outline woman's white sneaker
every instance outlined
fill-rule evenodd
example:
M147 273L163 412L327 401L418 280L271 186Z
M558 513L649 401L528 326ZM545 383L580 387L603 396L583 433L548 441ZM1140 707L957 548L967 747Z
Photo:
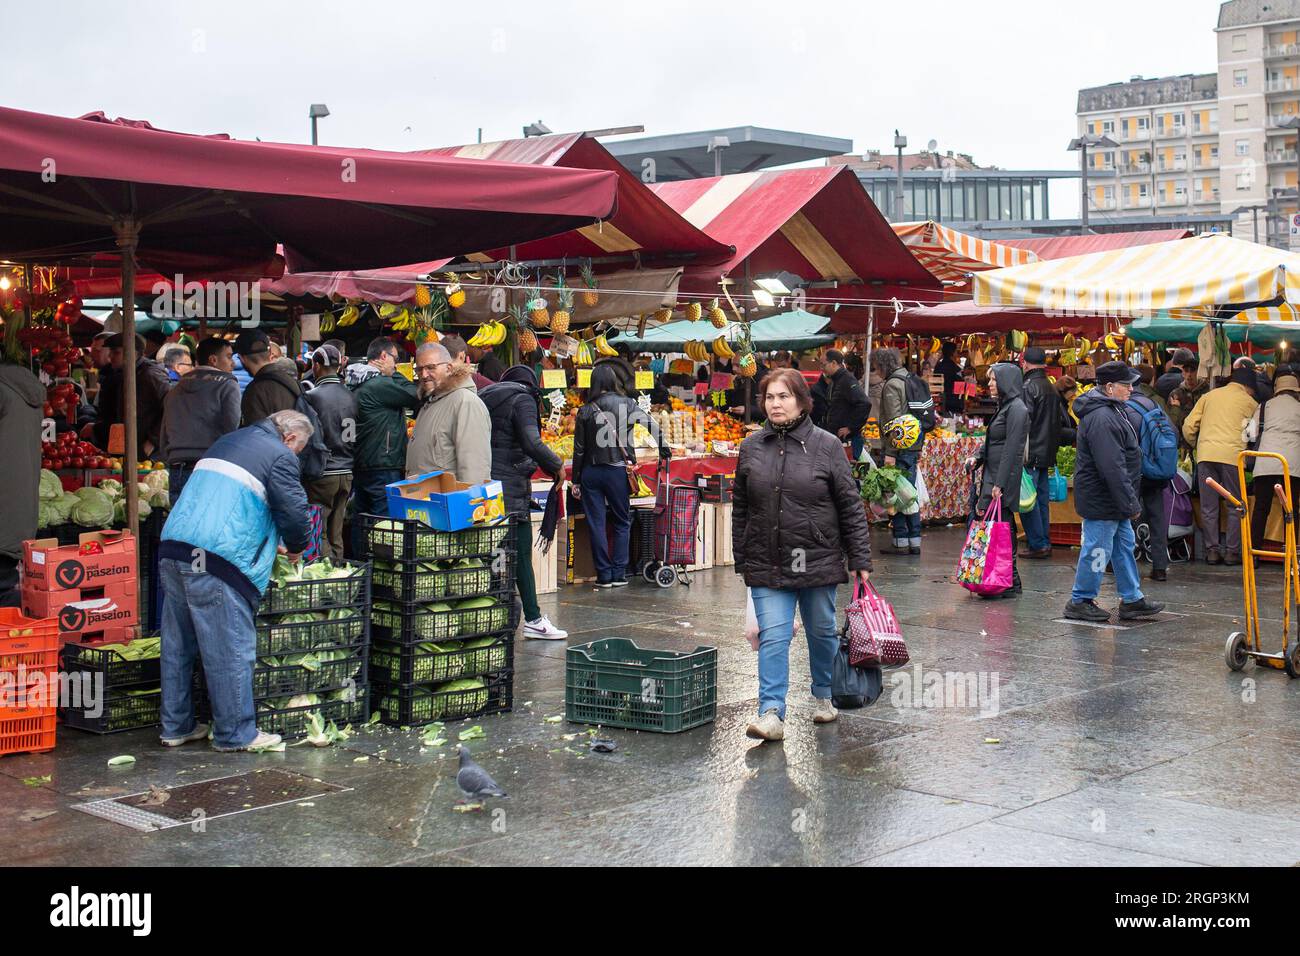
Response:
M567 638L568 633L556 626L544 615L535 621L524 623L523 634L526 639L552 640L561 640Z
M838 712L833 705L831 699L816 699L816 706L813 716L814 723L822 724L832 722L836 720L838 716Z
M779 741L784 739L784 727L783 722L775 708L769 708L762 716L748 725L746 732L748 737L772 741Z

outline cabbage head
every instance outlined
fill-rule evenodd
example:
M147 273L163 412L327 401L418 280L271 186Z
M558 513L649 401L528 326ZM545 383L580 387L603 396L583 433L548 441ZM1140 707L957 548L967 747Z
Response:
M38 491L39 499L43 501L57 499L64 494L63 486L58 476L52 471L45 469L41 469L40 473Z

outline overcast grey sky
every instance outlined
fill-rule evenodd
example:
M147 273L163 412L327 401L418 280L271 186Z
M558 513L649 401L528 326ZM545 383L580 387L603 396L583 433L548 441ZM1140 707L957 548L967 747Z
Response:
M643 123L650 134L750 124L851 138L856 152L890 146L896 125L920 148L929 140L1003 168L1074 168L1078 158L1064 149L1074 132L1077 89L1129 78L1216 70L1216 0L1099 0L1071 6L1032 0L874 2L661 0L655 3L572 0L469 2L266 0L11 3L4 3L5 56L0 58L0 100L5 106L63 115L99 110L179 130L302 142L309 140L308 103L325 102L333 113L320 124L323 144L405 149L473 142L481 125L485 140L516 137L526 123L540 119L557 132ZM1055 216L1078 214L1075 187L1052 193Z

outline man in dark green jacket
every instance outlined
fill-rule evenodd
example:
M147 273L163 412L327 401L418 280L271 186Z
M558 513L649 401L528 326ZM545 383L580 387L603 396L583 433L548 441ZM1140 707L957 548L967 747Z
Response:
M354 391L357 404L356 443L353 465L353 500L356 515L369 514L384 515L388 514L386 486L405 477L407 442L406 412L418 409L420 402L416 385L395 371L398 355L398 348L389 338L381 336L372 340L367 349L367 365L347 366L347 386ZM353 557L359 557L363 552L361 521L354 521L352 533Z

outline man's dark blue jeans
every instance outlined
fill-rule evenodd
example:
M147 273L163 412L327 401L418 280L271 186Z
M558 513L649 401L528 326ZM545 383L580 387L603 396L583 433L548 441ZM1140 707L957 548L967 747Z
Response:
M379 515L388 515L388 509L386 485L402 480L404 476L400 469L369 469L354 471L353 500L354 511L351 538L353 559L360 560L365 551L362 526L359 516L364 514Z

